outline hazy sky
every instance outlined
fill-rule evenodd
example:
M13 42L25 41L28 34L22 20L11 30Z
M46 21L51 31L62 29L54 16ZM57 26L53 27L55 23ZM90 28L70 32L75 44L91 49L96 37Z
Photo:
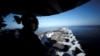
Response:
M59 26L63 26L78 25L100 25L100 0L91 0L91 1L83 5L69 11L67 11L63 13L58 14L49 16L45 16L37 17L39 20L39 25L40 27L44 27ZM6 17L5 18L6 23L8 23L7 29L8 28L21 28L22 26L23 25L19 25L15 23L13 18L13 14L11 14Z

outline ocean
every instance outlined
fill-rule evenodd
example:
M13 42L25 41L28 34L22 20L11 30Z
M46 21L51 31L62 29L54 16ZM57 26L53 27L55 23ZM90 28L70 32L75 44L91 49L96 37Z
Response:
M99 50L100 52L100 25L90 25L88 26L66 26L52 27L42 28L38 28L38 31L37 29L36 34L43 32L52 30L56 30L56 29L65 27L66 28L71 29L73 33L76 37L76 38L79 42L81 45L83 50L85 51L86 55L87 56L100 56L99 52L100 54Z

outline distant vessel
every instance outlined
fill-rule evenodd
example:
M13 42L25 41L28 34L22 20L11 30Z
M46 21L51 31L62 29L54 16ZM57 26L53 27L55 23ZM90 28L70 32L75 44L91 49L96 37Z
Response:
M86 55L84 51L81 47L80 43L79 42L74 35L70 29L62 28L59 29L50 31L43 32L39 34L38 35L42 43L47 49L48 51L47 50L48 56L85 56Z

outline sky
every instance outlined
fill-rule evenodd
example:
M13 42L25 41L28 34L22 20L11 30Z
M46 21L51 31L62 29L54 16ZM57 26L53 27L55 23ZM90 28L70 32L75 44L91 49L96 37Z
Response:
M100 25L100 0L91 0L91 1L81 6L77 7L76 8L62 13L54 15L48 16L40 16L42 17L38 16L37 17L39 21L39 27L47 27L62 26L69 26L84 25ZM14 14L9 14L6 18L5 16L5 21L7 22L4 22L8 24L6 28L22 28L22 27L21 23L20 25L16 23L15 22L13 18Z

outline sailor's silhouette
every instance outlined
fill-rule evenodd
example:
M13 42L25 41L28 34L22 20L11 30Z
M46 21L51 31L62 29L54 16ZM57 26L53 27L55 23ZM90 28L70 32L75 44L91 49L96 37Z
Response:
M38 27L38 22L37 18L33 15L29 13L26 13L28 14L24 14L22 17L22 20L23 28L21 33L19 37L19 47L20 51L24 52L25 54L25 52L31 54L35 54L38 55L39 53L40 56L40 54L44 56L45 56L46 52L45 54L45 49L43 45L42 46L41 42L38 37L34 32ZM32 50L32 53L31 52ZM37 54L37 53L38 53L38 54Z

